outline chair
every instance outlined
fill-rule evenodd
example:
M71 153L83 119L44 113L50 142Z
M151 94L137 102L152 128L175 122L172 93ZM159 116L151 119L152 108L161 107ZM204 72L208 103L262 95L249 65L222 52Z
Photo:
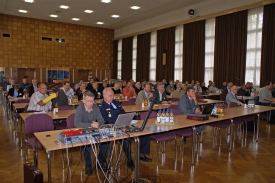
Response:
M176 102L180 100L180 98L171 98L172 103L173 102Z
M135 105L136 98L132 98L128 101L123 102L122 101L121 106L123 106Z
M58 130L67 129L67 125L65 120L57 120L59 121L54 121L54 126L55 130ZM59 111L72 110L72 107L68 105L61 105L63 106L58 106L58 109Z
M174 139L175 141L175 148L176 152L175 156L177 157L177 150L176 146L177 148L176 141L176 134L173 132L165 132L163 133L152 135L149 137L151 138L155 140L156 140L157 146L157 164L158 166L159 154L159 142L161 142L162 146L162 153L165 153L165 141L171 140ZM153 111L152 112L149 117L149 119L154 118L158 117L157 116L157 113ZM145 116L146 118L148 112L145 112L141 114L140 117L141 120L145 119Z
M176 105L170 105L168 109L172 109L173 110L173 114L176 115L181 115L182 113L178 110L178 106Z
M71 114L68 118L67 116L66 122L67 126L68 129L72 128L76 128L75 127L74 123L75 113Z
M61 111L68 110L72 110L73 108L71 106L67 105L61 105L63 106L58 106L58 110Z
M54 129L53 126L53 122L51 117L46 114L35 114L28 116L25 120L25 163L28 159L28 145L29 145L33 148L34 154L34 163L37 167L37 164L38 156L37 149L42 148L42 147L40 143L36 141L35 137L31 136L36 132L50 131Z
M19 113L24 112L24 110L22 109L14 111L14 116L13 114L14 118L14 122L16 133L18 129L18 125ZM18 100L13 103L29 103L30 100L28 99L18 99Z

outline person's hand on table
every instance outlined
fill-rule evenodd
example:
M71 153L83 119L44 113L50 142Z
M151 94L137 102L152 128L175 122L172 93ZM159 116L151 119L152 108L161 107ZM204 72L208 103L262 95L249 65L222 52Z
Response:
M99 128L99 123L94 121L91 123L91 127L94 128Z

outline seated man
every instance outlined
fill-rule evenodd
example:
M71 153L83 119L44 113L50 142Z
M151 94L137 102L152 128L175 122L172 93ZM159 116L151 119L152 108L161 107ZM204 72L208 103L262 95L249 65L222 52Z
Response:
M237 94L239 96L250 96L249 90L248 90L246 85L242 85L242 87L238 89Z
M139 92L135 102L136 105L140 105L142 104L142 100L145 99L149 100L152 96L153 98L153 94L150 92L151 88L150 84L146 84L144 90L142 90Z
M63 85L63 87L59 88L63 90L66 95L68 99L72 99L73 95L74 97L74 92L72 88L70 87L70 83L67 81L65 81Z
M121 105L118 101L114 100L114 94L111 88L105 88L103 91L103 97L102 106L100 106L100 110L106 124L114 124L119 114L124 114L125 112ZM141 136L140 139L140 160L148 162L149 162L153 161L151 159L146 157L145 154L149 154L150 152L150 137L148 136ZM127 164L129 168L134 169L134 166L131 155L131 141L127 140L123 140L123 149L127 159ZM108 147L108 145L105 145L101 144L100 149L102 157L101 159L100 157L100 163L104 165L106 159L106 155Z
M51 99L55 98L57 97L57 93L53 93L53 94L49 96L45 93L47 93L47 86L43 83L42 82L39 86L38 91L33 94L30 100L30 102L27 111L47 111L51 110L52 104Z
M82 78L79 82L80 83L75 84L75 90L77 90L83 82Z
M270 106L271 103L274 102L275 102L275 98L273 98L271 93L272 83L270 82L266 82L264 87L260 89L259 94L259 103L260 101L261 105Z
M201 82L197 81L194 87L195 93L202 93L202 89L200 85L200 83Z
M228 106L229 106L231 102L233 102L239 105L244 106L244 104L237 99L237 95L236 97L237 91L238 89L236 85L233 85L231 88L231 92L229 92L226 96L226 102Z
M24 78L20 84L20 88L22 88L24 93L29 92L29 83L28 83L26 78Z
M115 81L114 87L113 85L112 89L115 95L116 94L122 94L121 90L122 84L121 82L117 81L116 83Z
M102 96L102 90L98 88L98 83L97 82L93 82L92 85L93 90L92 88L91 91L95 96L95 98L100 99L104 98Z
M87 91L86 88L86 83L82 83L78 89L76 90L76 94L78 98L78 101L81 101L83 98L83 94Z
M175 98L180 98L184 93L182 89L182 85L179 81L176 85L176 89L174 90L172 95L174 99Z
M91 92L87 92L83 94L83 104L81 104L77 107L74 122L75 127L80 128L86 128L90 127L95 128L99 128L104 122L104 120L97 105L94 105L94 96ZM88 176L92 174L92 167L91 150L91 146L87 146L83 147L84 158L86 166L85 172Z
M36 79L32 79L32 84L29 88L29 97L31 97L33 93L34 93L39 90L38 89L37 80Z
M221 100L225 101L226 99L226 95L231 92L231 88L233 85L233 83L232 82L228 82L227 85L227 87L223 89L222 93L220 97L220 101Z
M201 86L202 92L209 92L209 89L205 86L205 82L202 82Z
M215 93L219 90L216 86L215 88L215 83L214 80L211 84L211 86L209 88L209 92L211 93Z
M172 103L166 96L165 88L163 83L159 84L158 83L157 90L155 90L153 94L156 99L155 103L160 104L165 104Z
M202 113L198 104L197 101L195 93L193 86L190 86L186 88L187 92L185 96L184 94L180 99L178 105L178 110L183 114L200 114ZM198 125L200 126L196 126L196 132L199 133L205 129L205 125Z
M20 87L18 84L15 84L14 87L9 89L8 93L7 98L18 97L23 97L23 89L21 88Z
M134 87L135 91L136 95L137 94L141 91L143 90L143 89L140 82L136 82Z
M135 89L132 87L132 84L129 80L126 85L123 89L123 95L128 97L129 98L136 97Z
M167 95L171 95L171 92L172 94L175 89L174 86L174 82L175 81L171 80L170 79L169 84L166 88L166 93Z

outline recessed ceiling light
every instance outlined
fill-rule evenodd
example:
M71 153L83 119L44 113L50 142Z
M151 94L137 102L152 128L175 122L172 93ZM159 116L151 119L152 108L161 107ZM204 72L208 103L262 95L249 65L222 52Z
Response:
M35 1L33 0L25 0L25 2L32 3Z
M72 20L77 21L81 20L78 18L72 18Z
M63 9L68 9L69 7L70 6L62 5L59 7Z
M117 15L112 15L111 17L115 18L119 18L121 16Z
M101 0L102 3L110 3L112 1L110 0Z
M50 17L57 18L59 16L57 15L51 14Z
M94 11L90 10L86 10L83 12L88 13L92 13Z
M97 22L97 24L104 24L104 22Z
M136 10L141 8L138 6L133 6L130 8Z
M27 13L29 11L23 10L19 10L19 12L23 13Z

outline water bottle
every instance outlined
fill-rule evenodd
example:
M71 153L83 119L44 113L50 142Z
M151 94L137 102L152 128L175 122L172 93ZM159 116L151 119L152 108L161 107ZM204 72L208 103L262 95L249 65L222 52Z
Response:
M161 112L162 111L158 110L157 117L157 122L158 124L161 123Z
M170 116L169 120L171 125L174 125L174 116L173 111L174 110L170 109Z
M217 113L217 108L216 104L215 104L213 109L211 113L211 115L216 115Z
M164 110L163 108L161 118L161 123L164 124L166 123L165 108Z
M169 118L170 116L169 111L170 110L166 109L166 120L165 120L167 125L168 123L169 125L169 120L170 122Z

